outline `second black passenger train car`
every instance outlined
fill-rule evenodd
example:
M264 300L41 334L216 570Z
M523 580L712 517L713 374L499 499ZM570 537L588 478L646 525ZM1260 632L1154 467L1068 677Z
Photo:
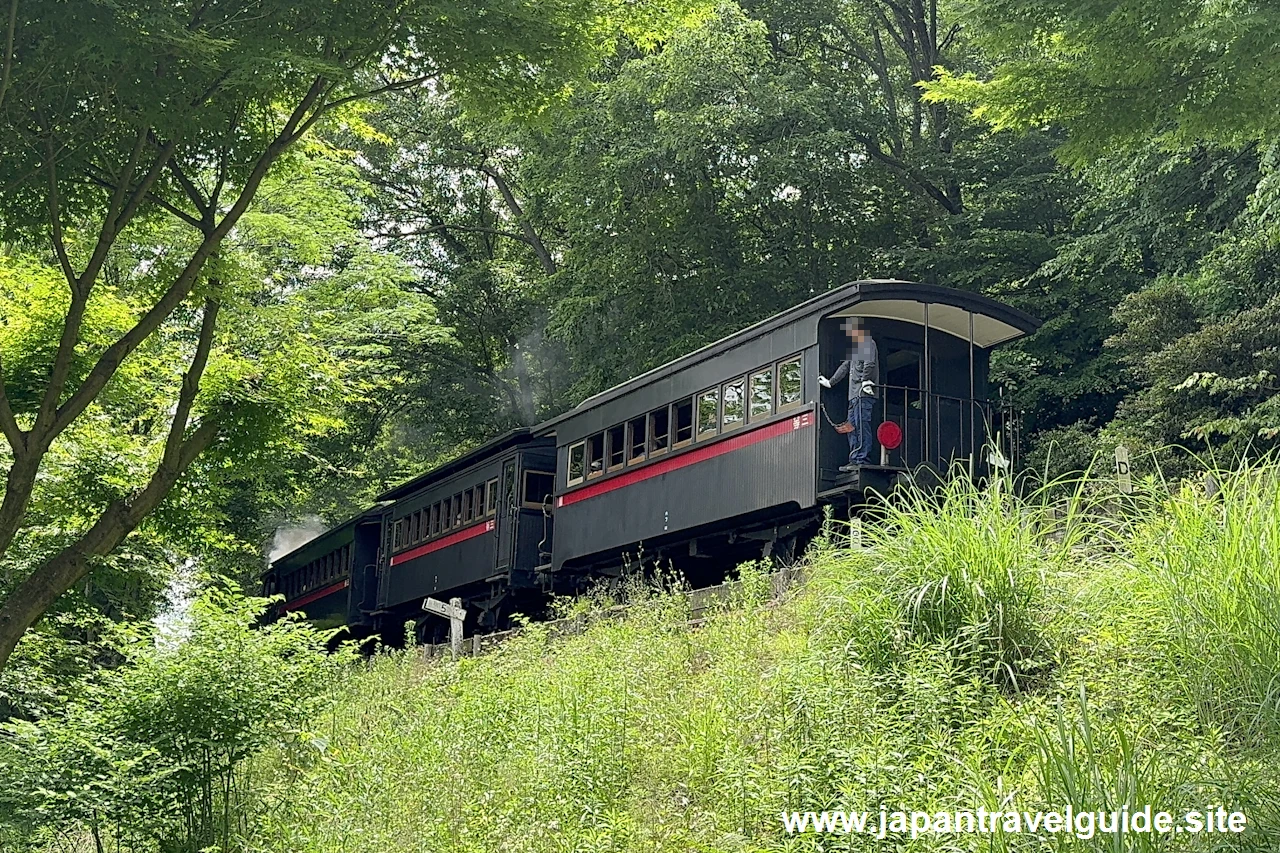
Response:
M424 638L437 623L420 617L423 598L463 597L475 611L478 626L492 629L513 606L529 606L528 593L539 590L536 568L550 551L552 527L549 502L554 480L554 444L524 429L513 431L378 497L390 505L385 513L375 616L380 624L401 625L410 618L420 623Z

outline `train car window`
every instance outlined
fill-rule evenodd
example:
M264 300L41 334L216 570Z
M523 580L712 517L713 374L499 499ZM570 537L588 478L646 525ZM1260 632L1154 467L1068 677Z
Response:
M450 499L446 499L441 502L441 526L442 532L450 530L453 526L452 521L452 505Z
M753 374L750 379L749 396L749 418L753 421L765 418L772 414L774 393L773 384L773 371L771 367Z
M496 515L497 495L497 479L495 478L488 481L486 485L486 515L490 517Z
M654 411L649 414L649 457L665 453L668 449L670 442L670 426L669 409L665 407Z
M461 526L463 519L462 494L457 494L452 498L453 512L453 526L456 528Z
M593 435L587 441L587 479L601 476L604 472L604 432Z
M723 400L722 421L722 430L727 431L741 426L745 421L746 377L739 378L726 383L722 387Z
M777 410L781 412L800 405L802 401L803 391L802 357L798 355L778 363L778 401Z
M394 525L393 548L399 548L402 541L402 534L403 520L397 520Z
M571 486L582 482L585 474L585 461L586 445L585 441L570 446L568 450L568 465L566 486Z
M611 471L621 467L625 464L627 450L625 440L625 430L623 425L618 425L606 431L608 461L607 470Z
M469 489L463 493L463 522L469 522L473 520L473 492Z
M647 416L642 416L631 420L627 423L628 441L628 464L633 464L644 461L646 454L646 438Z
M554 487L554 474L536 471L524 471L524 483L523 506L532 509L542 509L546 501L553 491Z
M693 441L694 434L693 413L693 400L689 398L672 404L673 418L675 425L675 431L673 448L679 448L687 445Z
M719 412L719 388L714 388L699 394L698 399L697 426L697 439L702 440L718 434Z

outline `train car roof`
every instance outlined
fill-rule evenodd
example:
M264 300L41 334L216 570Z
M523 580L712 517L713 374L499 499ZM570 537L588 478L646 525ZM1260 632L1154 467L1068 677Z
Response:
M585 399L574 408L546 421L533 429L538 435L553 432L556 424L570 417L669 375L700 360L720 354L752 338L761 336L807 315L824 314L846 302L851 304L834 316L855 316L898 320L924 325L924 305L930 305L929 326L967 340L969 333L969 316L973 317L974 344L987 348L1034 332L1042 323L1037 318L986 296L943 286L892 279L873 279L848 282L703 347Z
M527 442L532 436L530 428L517 428L495 438L452 460L434 468L414 478L379 495L376 499L381 502L397 500L419 490L423 487L460 471L487 457Z
M323 532L286 553L270 561L268 568L261 573L259 577L263 577L280 567L284 563L292 561L306 552L322 545L324 540L338 533L363 521L371 521L377 518L381 513L383 506L379 504L362 511L338 524L328 528Z

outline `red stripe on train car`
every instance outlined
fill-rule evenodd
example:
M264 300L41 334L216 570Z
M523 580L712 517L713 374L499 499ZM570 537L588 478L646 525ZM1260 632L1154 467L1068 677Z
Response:
M331 585L314 591L284 605L283 610L288 611L294 610L348 587L351 579L347 578Z
M494 520L489 521L460 530L447 536L405 552L393 556L389 562L393 566L411 560L484 534L494 530L495 524Z
M566 506L731 452L747 446L771 439L813 425L815 417L811 411L748 430L731 437L633 470L600 482L577 489L557 498L557 507Z

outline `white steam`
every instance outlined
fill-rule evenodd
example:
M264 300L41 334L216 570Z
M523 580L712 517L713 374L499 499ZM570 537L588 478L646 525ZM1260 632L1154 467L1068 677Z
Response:
M326 531L326 527L320 517L315 515L305 516L299 523L278 527L275 532L268 559L271 562L311 541Z

